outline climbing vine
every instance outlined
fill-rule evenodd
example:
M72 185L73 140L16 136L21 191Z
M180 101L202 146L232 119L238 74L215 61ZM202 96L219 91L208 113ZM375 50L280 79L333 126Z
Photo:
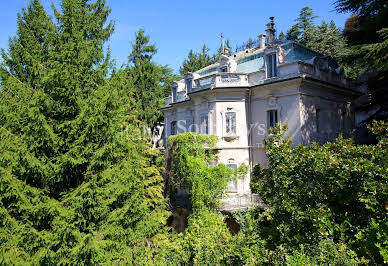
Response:
M217 151L216 147L217 137L215 136L202 135L194 133L184 133L178 135L170 136L168 140L169 146L169 151L167 165L167 169L169 169L169 186L172 191L180 189L188 189L190 194L190 198L193 210L200 210L206 208L213 208L219 204L219 198L223 195L229 181L246 175L248 168L245 164L241 165L238 169L233 170L223 164L217 164Z

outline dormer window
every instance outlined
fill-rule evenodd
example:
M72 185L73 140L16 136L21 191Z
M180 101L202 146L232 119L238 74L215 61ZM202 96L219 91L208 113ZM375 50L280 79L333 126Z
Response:
M186 79L185 84L186 82L186 92L190 92L192 89L192 79Z
M277 77L277 60L276 53L272 53L274 54L267 55L267 78Z
M227 66L222 67L220 68L220 72L227 72Z
M174 87L172 89L172 102L176 102L177 96L177 89L178 88Z

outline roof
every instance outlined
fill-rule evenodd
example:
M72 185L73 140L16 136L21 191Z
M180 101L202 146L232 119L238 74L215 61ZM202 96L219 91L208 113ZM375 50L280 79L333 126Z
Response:
M248 49L247 49L230 56L230 58L236 60L237 64L237 72L247 73L251 73L259 70L264 67L264 57L263 57L265 49L257 47L253 47ZM277 40L277 44L284 50L286 55L285 62L292 62L309 60L315 57L323 58L327 58L327 56L303 45L293 41L287 40L283 41ZM202 77L218 72L219 62L213 64L199 70L193 73L199 74ZM335 60L330 60L333 68L337 67Z

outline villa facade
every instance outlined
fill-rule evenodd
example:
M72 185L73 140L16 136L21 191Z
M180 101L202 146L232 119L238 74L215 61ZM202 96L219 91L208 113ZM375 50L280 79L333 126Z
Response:
M342 69L330 58L292 41L281 41L276 39L273 20L267 25L266 34L259 35L257 45L231 55L226 48L217 63L192 73L188 73L184 79L173 83L170 96L165 99L165 106L162 110L164 114L164 141L171 135L189 131L218 136L219 162L235 168L244 163L251 169L257 164L267 167L267 160L262 141L269 133L268 129L278 123L287 124L288 130L284 134L290 137L294 145L300 144L309 145L313 140L322 143L335 139L339 133L348 134L353 127L354 116L352 109L352 103L359 93L351 89ZM228 197L222 200L222 208L230 210L244 208L254 204L260 204L259 198L250 191L250 173L236 182L231 181L228 190Z

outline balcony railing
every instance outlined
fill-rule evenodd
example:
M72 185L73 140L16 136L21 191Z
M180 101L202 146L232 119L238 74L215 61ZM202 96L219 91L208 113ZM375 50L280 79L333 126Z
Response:
M243 73L215 73L195 80L195 85L190 92L201 91L199 90L207 89L213 87L244 87L249 86L248 78L247 74Z
M248 74L244 73L214 73L194 80L194 85L188 92L188 94L195 92L212 88L224 88L247 87L255 86L260 84L269 83L277 79L283 79L305 75L315 78L319 80L348 88L350 87L350 83L344 76L343 72L327 68L322 68L319 64L312 62L299 61L297 62L290 62L278 65L277 68L277 77L267 78L266 72L265 68L262 68L257 71ZM180 91L176 93L176 99L174 99L170 96L165 99L165 105L169 105L173 102L180 102L188 99L187 93L184 91Z

